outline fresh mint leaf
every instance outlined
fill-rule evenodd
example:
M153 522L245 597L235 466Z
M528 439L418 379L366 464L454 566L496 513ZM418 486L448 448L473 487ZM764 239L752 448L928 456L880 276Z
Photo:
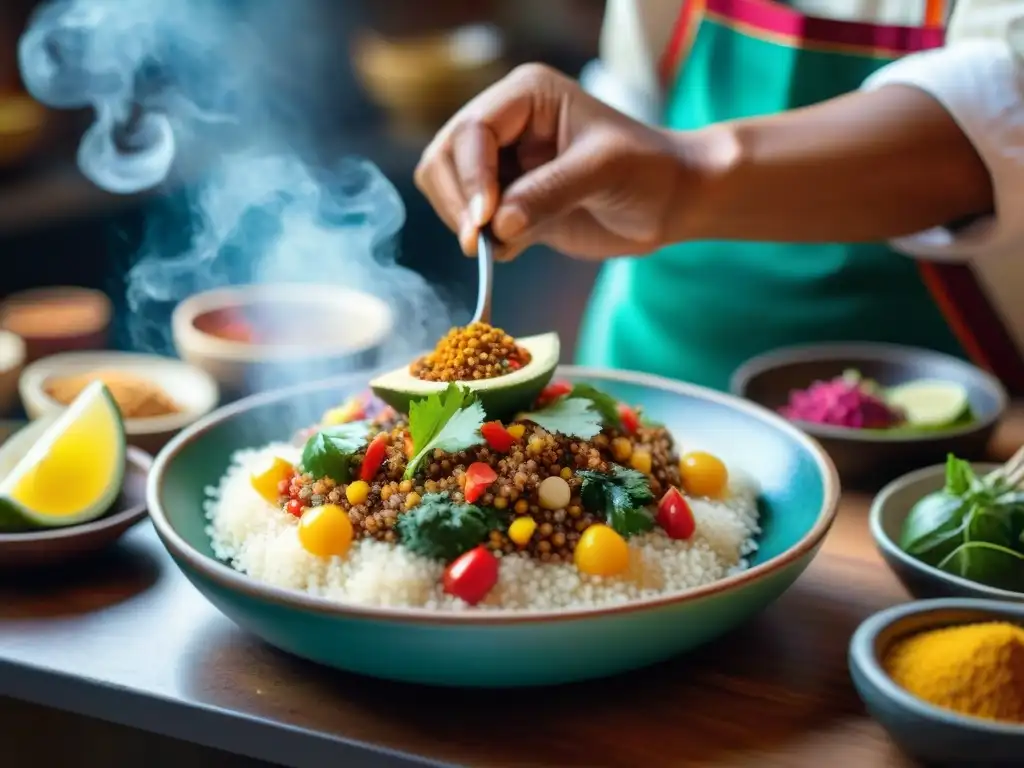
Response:
M969 462L959 459L951 453L947 455L945 491L953 495L962 496L968 493L977 483L977 478Z
M453 502L447 493L433 493L424 495L419 504L409 511L399 516L396 525L403 545L408 549L423 556L448 562L477 546L487 538L490 531L498 528L498 521L493 512L470 504Z
M547 431L588 441L602 431L602 418L589 399L573 397L563 397L539 410L521 415L520 419L531 421Z
M486 418L482 405L470 391L459 387L453 383L442 393L431 395L422 400L411 403L409 417L409 429L413 444L414 457L408 462L404 475L405 480L412 478L426 457L437 448L452 454L482 443L484 439L479 431Z
M343 424L317 431L306 441L302 454L300 464L303 470L318 478L328 477L340 484L350 482L352 475L352 463L353 455L364 446L370 431L369 422L362 421Z
M588 384L580 383L573 386L569 397L588 400L596 411L601 415L604 425L610 427L619 427L621 423L617 400L609 395Z
M581 499L588 510L604 515L606 523L625 538L651 530L654 526L654 517L645 506L655 499L645 476L637 471L616 466L611 474L588 470L577 471L577 475L582 478Z

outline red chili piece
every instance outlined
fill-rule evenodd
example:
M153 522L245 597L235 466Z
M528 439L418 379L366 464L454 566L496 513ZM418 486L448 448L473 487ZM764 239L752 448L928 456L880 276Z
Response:
M293 499L286 503L286 511L290 514L296 517L301 517L304 507L301 501L297 499Z
M624 403L618 403L617 408L622 428L628 434L635 434L640 425L640 421L639 416L635 410Z
M483 600L498 581L499 569L498 561L485 546L478 546L460 556L447 567L443 576L443 591L460 599L473 606Z
M656 519L659 524L670 538L678 540L687 540L694 534L696 523L693 513L685 498L677 488L671 486L659 502Z
M559 398L570 394L572 390L572 384L566 381L554 381L547 385L540 394L537 401L538 405L546 405Z
M497 474L493 468L484 462L473 462L466 469L466 483L464 491L465 500L469 503L474 503L483 495L485 491L497 478Z
M484 424L480 429L482 435L492 449L500 453L508 453L517 441L499 421L492 421Z
M370 443L368 447L363 461L360 468L360 479L368 483L372 481L380 468L385 458L387 447L390 441L390 437L388 433L382 432L376 435Z

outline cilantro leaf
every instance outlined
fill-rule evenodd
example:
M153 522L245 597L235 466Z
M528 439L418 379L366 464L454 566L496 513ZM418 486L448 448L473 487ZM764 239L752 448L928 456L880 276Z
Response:
M403 546L418 554L435 559L450 561L485 541L490 531L498 527L499 523L493 512L465 503L453 503L448 493L432 493L424 495L419 504L409 511L399 516L396 524Z
M584 383L574 384L569 397L586 399L601 416L605 426L616 427L621 426L621 420L616 399L592 386Z
M334 426L319 430L309 437L304 446L300 462L302 469L318 478L329 477L339 484L349 482L352 476L352 457L364 445L370 432L370 424L366 421L358 421Z
M594 408L590 400L580 397L563 397L535 412L523 414L520 418L531 421L549 432L585 440L592 438L602 431L602 415Z
M635 470L616 466L610 474L589 470L580 470L576 474L582 478L581 499L588 510L604 515L607 524L623 536L627 538L633 535L651 530L654 526L654 517L646 506L655 499L646 476Z
M486 418L482 405L469 389L462 389L452 382L446 390L410 404L409 419L409 429L413 444L414 457L408 461L403 478L408 479L413 477L425 458L437 448L450 453L461 451L484 442L479 430Z

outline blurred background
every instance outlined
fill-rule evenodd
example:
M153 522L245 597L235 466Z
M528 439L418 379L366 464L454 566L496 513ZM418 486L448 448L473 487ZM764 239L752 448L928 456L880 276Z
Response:
M353 153L374 162L397 188L406 206L407 220L400 237L400 261L436 284L456 308L470 308L475 296L475 264L460 256L455 241L412 185L412 171L430 136L459 105L521 61L544 61L574 75L596 54L603 0L433 0L429 4L407 0L289 0L288 11L312 20L329 44L303 59L302 41L293 40L295 30L281 29L279 65L272 67L276 81L266 87L294 93L309 91L316 108L307 121L313 150L326 164ZM141 194L115 195L102 191L82 176L74 162L80 138L93 119L90 111L47 111L25 96L17 68L17 41L37 3L32 0L4 0L0 5L0 250L5 268L0 284L0 297L29 288L53 285L75 285L103 289L115 303L112 347L130 350L135 342L125 328L125 276L141 251L153 210L172 209L203 177L205 165L194 157L161 188ZM593 280L595 269L538 248L514 264L499 267L496 277L495 323L518 335L553 329L563 334L563 358L571 358L579 316Z

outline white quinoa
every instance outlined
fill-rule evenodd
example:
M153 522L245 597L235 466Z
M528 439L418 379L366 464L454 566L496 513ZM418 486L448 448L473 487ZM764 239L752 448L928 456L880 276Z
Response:
M350 604L365 606L418 607L445 610L542 610L597 607L696 588L748 567L746 558L757 548L758 522L756 486L730 466L730 492L724 502L688 498L696 520L696 533L687 541L670 540L660 529L629 539L631 566L627 573L612 578L583 575L571 564L549 564L517 553L501 557L499 582L483 602L474 607L443 593L441 583L444 565L395 545L367 538L355 542L345 558L322 559L306 552L299 543L296 518L263 500L250 485L250 476L266 469L276 456L297 463L300 449L281 442L260 449L237 451L219 486L207 488L204 504L214 555L255 580Z

